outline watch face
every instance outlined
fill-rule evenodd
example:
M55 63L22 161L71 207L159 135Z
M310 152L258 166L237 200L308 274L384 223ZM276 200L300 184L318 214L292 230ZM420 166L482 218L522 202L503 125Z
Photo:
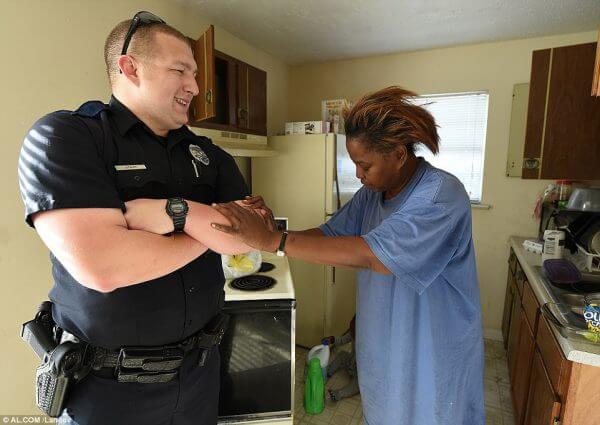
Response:
M168 201L167 206L167 211L169 215L176 216L186 215L188 211L188 207L186 202L184 200L178 199L172 199Z
M171 207L171 211L176 214L180 214L184 212L185 208L184 208L183 204L179 203L175 204L172 204Z

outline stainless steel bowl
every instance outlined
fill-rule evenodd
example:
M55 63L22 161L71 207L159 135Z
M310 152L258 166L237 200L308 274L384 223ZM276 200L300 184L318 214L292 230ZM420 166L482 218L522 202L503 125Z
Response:
M576 211L596 212L600 212L600 187L575 187L566 205L566 209Z

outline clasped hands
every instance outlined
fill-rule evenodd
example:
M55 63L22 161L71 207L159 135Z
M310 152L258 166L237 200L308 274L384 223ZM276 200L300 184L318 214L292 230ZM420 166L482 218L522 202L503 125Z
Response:
M280 235L276 230L275 223L272 211L267 207L262 196L249 196L242 200L212 205L215 210L228 220L229 225L211 222L212 228L225 233L238 240L256 249L271 251L276 250ZM125 203L126 207L125 218L129 230L139 230L163 235L173 232L173 221L165 211L166 199L137 199ZM186 226L194 225L195 219L191 220L193 206L190 206L190 212ZM197 218L202 221L202 216Z

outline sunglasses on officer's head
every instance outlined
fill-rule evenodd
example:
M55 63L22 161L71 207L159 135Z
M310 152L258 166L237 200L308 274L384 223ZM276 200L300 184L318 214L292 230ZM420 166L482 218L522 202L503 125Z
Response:
M140 11L134 15L125 38L124 43L122 50L121 55L125 55L127 51L130 42L133 35L139 27L145 25L153 23L166 23L161 18L149 12L145 11Z

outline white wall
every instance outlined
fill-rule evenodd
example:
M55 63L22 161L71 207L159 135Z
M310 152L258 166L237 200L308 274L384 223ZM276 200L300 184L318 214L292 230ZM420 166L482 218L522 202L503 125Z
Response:
M536 196L549 181L528 181L505 176L513 84L529 82L532 50L597 41L597 32L582 33L455 47L298 66L291 68L289 84L289 121L320 120L320 100L342 98L355 99L366 93L391 85L399 85L422 94L461 92L485 90L489 92L489 108L482 202L493 205L491 210L473 210L473 233L477 259L485 333L489 337L500 337L501 320L507 272L508 240L510 235L536 235L538 222L531 217Z
M23 219L23 207L19 196L16 172L18 155L24 135L36 119L51 111L59 109L73 109L88 99L108 100L110 93L104 68L103 55L104 40L116 23L132 17L138 10L150 10L190 37L197 37L204 32L210 23L193 10L173 1L145 0L111 0L97 1L55 0L28 0L24 1L5 1L0 4L0 32L2 63L0 70L3 98L0 108L0 125L4 142L0 144L0 186L2 190L2 220L0 224L0 264L2 281L0 287L0 324L1 354L0 371L4 384L0 386L0 414L37 414L33 399L35 355L18 337L21 323L31 318L38 304L46 298L51 285L50 265L47 252L34 231L28 228ZM215 40L216 48L267 72L268 131L271 135L284 124L286 112L288 65L216 26Z

